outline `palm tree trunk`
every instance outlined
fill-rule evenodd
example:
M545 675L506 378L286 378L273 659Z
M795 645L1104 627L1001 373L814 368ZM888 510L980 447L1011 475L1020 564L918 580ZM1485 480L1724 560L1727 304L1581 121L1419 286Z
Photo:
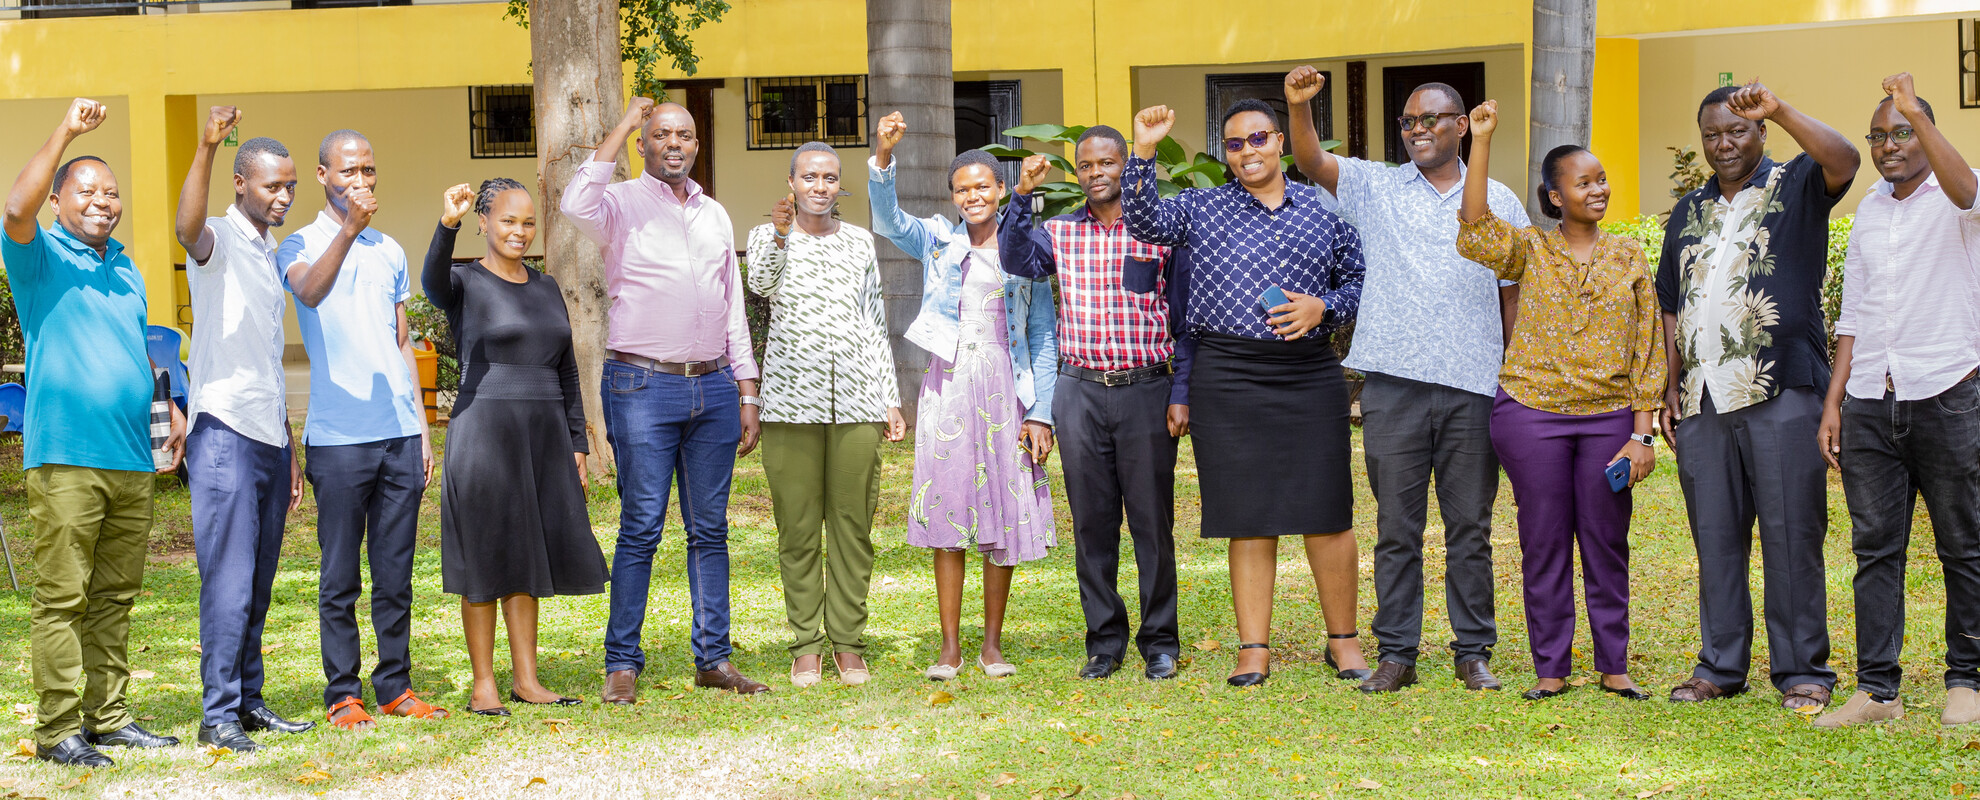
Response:
M1595 46L1596 0L1535 0L1533 6L1533 62L1531 96L1532 112L1529 142L1529 177L1526 203L1530 216L1538 223L1544 219L1539 208L1542 161L1548 152L1558 146L1568 144L1587 146L1591 136L1592 92Z
M950 3L921 0L867 0L869 125L895 110L903 112L909 133L894 151L900 204L912 215L923 216L949 209L950 202L944 170L955 154ZM919 310L922 291L922 266L887 243L879 246L882 289L904 412L912 425L921 376L927 362L927 354L902 337ZM864 171L863 166L846 172L855 176Z
M623 70L621 60L618 4L613 0L529 0L529 20L537 143L540 205L538 211L546 269L558 282L568 307L591 454L586 463L592 475L609 473L615 459L607 439L600 392L609 305L604 282L601 250L559 213L562 189L622 115ZM622 179L627 175L622 156L615 177Z

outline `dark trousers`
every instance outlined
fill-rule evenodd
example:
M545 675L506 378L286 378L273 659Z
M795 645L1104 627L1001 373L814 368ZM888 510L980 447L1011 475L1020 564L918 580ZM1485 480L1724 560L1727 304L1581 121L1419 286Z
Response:
M1538 678L1566 678L1571 674L1575 616L1574 556L1579 546L1596 670L1606 674L1627 673L1629 622L1628 538L1632 491L1612 492L1605 471L1634 429L1633 412L1627 409L1589 415L1568 415L1538 410L1519 403L1501 390L1496 398L1491 428L1493 443L1519 502L1517 514L1529 644Z
M677 376L608 359L603 366L603 401L608 437L615 454L622 511L619 534L613 555L605 649L606 670L643 670L647 659L641 646L654 556L660 542L672 486L678 484L686 536L686 552L691 610L691 644L697 670L711 670L731 656L727 509L741 427L737 384L730 369L694 377Z
M199 603L203 722L207 727L238 721L243 714L264 705L261 694L264 675L261 644L290 503L291 451L243 436L209 413L199 415L185 441L197 565L201 581Z
M1144 660L1156 654L1179 655L1176 565L1174 539L1174 473L1178 441L1167 432L1166 413L1172 379L1165 378L1112 387L1064 374L1058 378L1053 407L1055 430L1063 460L1067 499L1074 527L1077 578L1086 625L1086 653L1123 658L1129 637L1129 614L1118 588L1120 529L1126 519L1136 560L1142 621L1134 641Z
M305 473L314 490L318 509L318 537L321 554L319 600L322 658L326 679L325 702L328 706L350 696L363 697L359 675L362 655L354 605L363 590L359 549L366 550L371 577L371 619L377 640L378 661L370 679L377 703L389 703L410 689L410 611L413 595L411 581L419 504L425 486L419 435L360 444L306 447Z
M1900 402L1888 395L1877 399L1847 398L1842 406L1841 451L1839 459L1853 529L1852 544L1859 565L1854 580L1859 688L1884 701L1897 698L1902 676L1899 657L1904 637L1904 580L1914 505L1922 494L1933 526L1946 592L1946 687L1980 688L1980 644L1968 622L1980 620L1980 456L1980 380L1967 379L1934 398Z
M1488 658L1497 642L1490 523L1498 486L1499 466L1490 437L1492 398L1447 386L1369 373L1360 396L1367 471L1377 506L1377 541L1374 553L1374 586L1378 605L1371 627L1379 642L1379 660L1414 665L1420 653L1424 601L1423 552L1429 487L1434 475L1440 513L1445 527L1445 595L1453 636L1452 648L1455 663Z
M1701 648L1693 675L1730 690L1744 689L1750 665L1753 617L1749 587L1750 551L1757 519L1764 577L1764 601L1772 683L1781 690L1806 682L1832 688L1835 678L1827 663L1830 651L1822 545L1827 533L1826 465L1814 445L1823 401L1812 388L1786 389L1774 398L1729 413L1717 413L1707 390L1699 414L1682 418L1675 431L1676 459L1700 566Z

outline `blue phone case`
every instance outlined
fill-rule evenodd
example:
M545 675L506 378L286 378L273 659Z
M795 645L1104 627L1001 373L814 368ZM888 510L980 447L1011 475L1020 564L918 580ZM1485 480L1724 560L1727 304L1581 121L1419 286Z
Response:
M1624 457L1611 464L1604 470L1612 491L1618 493L1630 487L1630 478L1632 467L1630 458Z
M1267 288L1261 295L1259 299L1262 308L1269 314L1272 309L1291 302L1281 288L1275 285Z

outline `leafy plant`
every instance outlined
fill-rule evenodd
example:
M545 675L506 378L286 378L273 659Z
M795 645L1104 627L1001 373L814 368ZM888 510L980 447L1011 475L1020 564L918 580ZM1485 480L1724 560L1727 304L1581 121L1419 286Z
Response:
M664 58L685 75L696 74L699 57L694 54L688 34L705 24L718 21L731 5L723 0L617 0L621 22L621 59L634 65L633 95L666 100L664 83L654 77L655 66ZM508 0L505 17L513 19L524 28L528 27L528 0Z
M1674 185L1669 195L1674 198L1681 198L1702 186L1711 178L1711 174L1700 159L1699 153L1688 145L1681 147L1666 147L1673 155L1673 170L1669 176Z
M1157 146L1156 164L1168 177L1157 181L1159 196L1165 198L1176 195L1186 188L1208 188L1225 184L1231 176L1224 162L1212 154L1199 152L1192 156L1172 137L1165 137ZM1068 146L1075 144L1088 127L1040 123L1014 127L1003 131L1004 135L1054 145ZM1044 198L1043 215L1047 217L1067 213L1084 205L1085 197L1077 183L1072 181L1057 181L1041 184L1038 191ZM990 144L982 149L1000 158L1023 158L1041 152L1052 166L1069 175L1075 174L1074 164L1056 153ZM1294 158L1289 154L1282 157L1282 166L1289 171L1293 168ZM1333 149L1342 143L1337 140L1322 142L1322 149Z
M450 406L460 384L460 370L457 345L445 313L432 304L423 293L415 293L406 303L406 317L410 335L415 343L426 342L437 355L437 373L436 388L439 392L442 406Z

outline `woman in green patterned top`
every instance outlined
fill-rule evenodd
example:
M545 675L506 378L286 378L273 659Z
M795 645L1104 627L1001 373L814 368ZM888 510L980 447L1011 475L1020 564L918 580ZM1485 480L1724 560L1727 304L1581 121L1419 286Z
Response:
M877 499L882 441L901 441L906 431L883 313L876 252L871 232L836 219L834 211L840 191L840 161L833 147L814 141L799 148L791 160L790 195L776 202L770 223L756 226L748 237L748 287L771 301L771 318L762 376L763 463L773 498L788 622L793 632L791 681L800 688L819 683L828 646L841 681L854 686L868 680L863 638L873 557L870 532Z

